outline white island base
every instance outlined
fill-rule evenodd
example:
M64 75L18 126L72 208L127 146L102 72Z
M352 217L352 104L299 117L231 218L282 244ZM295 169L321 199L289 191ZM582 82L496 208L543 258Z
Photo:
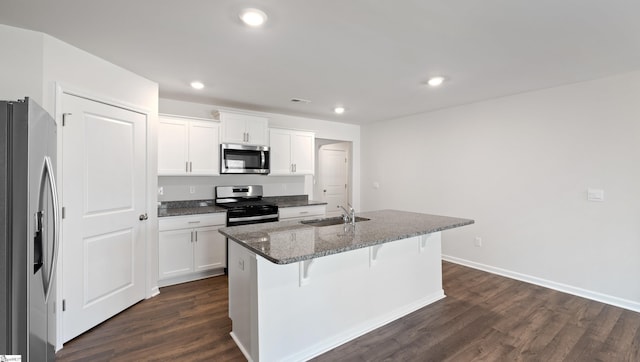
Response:
M445 297L442 287L441 256L441 232L428 234L289 264L276 264L250 251L229 238L229 314L232 321L232 337L249 361L303 361L323 353L366 333Z

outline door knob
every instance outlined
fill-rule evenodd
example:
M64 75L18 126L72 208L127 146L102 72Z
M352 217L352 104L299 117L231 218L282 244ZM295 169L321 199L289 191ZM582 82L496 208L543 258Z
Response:
M148 218L148 217L147 213L143 214L140 214L139 219L141 221L147 220Z

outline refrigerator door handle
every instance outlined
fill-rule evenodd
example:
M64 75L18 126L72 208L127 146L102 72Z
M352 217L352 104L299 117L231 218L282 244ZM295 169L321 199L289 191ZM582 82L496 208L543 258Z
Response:
M42 211L37 211L34 215L34 221L35 227L34 238L33 271L34 274L38 272L42 268L43 264L43 242L42 225L43 215L44 215Z
M42 211L43 205L44 188L47 186L51 189L53 220L53 229L52 256L48 274L46 274L46 278L43 278L44 288L45 302L47 301L50 294L51 288L56 266L59 246L59 210L57 189L51 159L49 156L45 156L40 185L40 192L39 199L40 208ZM41 241L44 236L41 230L40 235Z

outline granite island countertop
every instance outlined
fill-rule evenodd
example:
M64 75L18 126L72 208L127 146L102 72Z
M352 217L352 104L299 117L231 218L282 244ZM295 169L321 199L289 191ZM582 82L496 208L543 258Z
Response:
M219 232L255 253L276 264L287 264L339 253L398 240L473 224L475 220L394 210L377 211L358 213L357 216L367 218L371 220L358 222L354 225L347 225L341 224L329 226L317 227L303 224L296 220L220 228Z

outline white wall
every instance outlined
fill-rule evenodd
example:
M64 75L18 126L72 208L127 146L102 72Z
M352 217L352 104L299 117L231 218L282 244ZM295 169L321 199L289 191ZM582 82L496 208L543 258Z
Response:
M364 210L391 208L472 218L477 224L443 233L443 253L457 261L640 311L640 144L640 71L614 77L502 98L363 126L362 198ZM604 188L605 202L590 202L585 199L588 187ZM474 236L482 237L483 247L474 247ZM373 187L374 181L379 183L379 190Z
M162 189L162 195L158 194L158 201L198 200L211 199L215 198L215 186L221 186L246 185L263 185L264 196L302 195L305 194L305 176L274 176L252 175L223 175L221 176L162 176L158 177L158 187Z
M12 100L23 99L26 95L40 104L43 104L43 91L42 87L43 67L43 34L37 32L29 31L0 24L0 44L2 44L3 50L0 59L0 100Z
M213 115L216 111L224 109L269 117L269 127L314 131L317 138L339 140L352 142L353 148L353 160L354 164L353 173L353 204L357 211L360 207L360 194L359 190L360 180L360 126L315 119L269 113L265 113L220 107L215 105L187 102L169 99L161 98L159 104L159 113L213 119ZM310 194L313 198L313 185L310 177L276 177L268 176L274 179L281 178L281 183L286 185L286 192L282 195L296 194L290 190L298 190L297 182L302 182L304 189L303 193ZM178 199L176 194L171 194L167 200L173 200ZM278 182L269 180L265 183L272 185ZM274 191L276 187L270 186ZM242 177L239 181L245 181ZM219 176L225 178L230 176ZM182 196L183 191L179 191Z

